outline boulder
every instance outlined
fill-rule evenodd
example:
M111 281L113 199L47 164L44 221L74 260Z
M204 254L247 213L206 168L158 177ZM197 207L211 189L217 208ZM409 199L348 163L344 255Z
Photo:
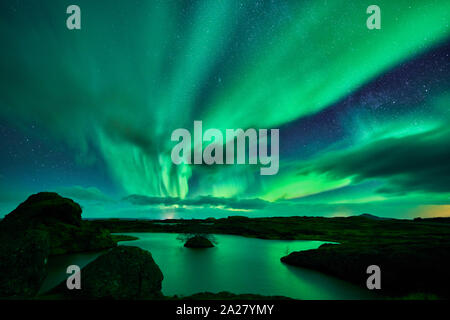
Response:
M184 245L185 247L192 248L207 248L214 247L214 246L210 240L205 237L198 235L195 236L190 238L189 238Z
M127 299L148 299L161 297L161 284L163 279L163 275L160 269L153 259L151 253L137 247L131 246L117 246L90 263L81 270L81 289L77 290L76 289L70 290L66 288L66 282L61 283L54 292L61 293L71 298L92 299L113 299L118 300Z
M59 222L75 226L81 226L81 207L71 199L61 197L57 193L47 192L41 192L30 196L26 201L22 203L14 210L5 216L2 222L2 225L6 226L10 229L15 228L24 228L35 227L42 224L46 225L50 225L56 222Z
M37 293L47 274L47 259L51 255L100 250L116 246L116 242L112 238L108 231L93 226L88 222L81 220L81 207L73 201L62 197L55 193L43 192L31 196L3 219L0 223L0 297L32 297Z
M1 244L0 249L0 297L21 297L32 297L37 293L46 276L47 268L47 259L49 252L49 239L47 233L34 230L30 230L22 234L17 234L12 237L6 237L3 233L0 237Z
M47 233L50 240L50 255L64 254L77 252L94 251L113 247L117 244L113 240L108 231L94 226L89 222L81 220L81 207L77 203L70 199L61 197L57 193L47 192L42 192L37 194L32 195L4 218L0 223L0 232L3 234L8 234L12 236L23 233L28 230L37 230L40 232Z

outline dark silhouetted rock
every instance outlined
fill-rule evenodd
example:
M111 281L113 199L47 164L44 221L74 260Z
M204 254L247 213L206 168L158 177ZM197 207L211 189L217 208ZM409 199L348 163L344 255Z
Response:
M28 230L37 230L48 234L50 241L50 255L64 254L78 252L95 251L116 246L108 231L95 226L89 222L81 220L81 207L71 199L61 197L57 193L45 192L36 194L32 195L4 218L0 223L0 233L13 235L22 233Z
M378 265L381 269L382 289L384 294L388 293L397 296L413 293L433 293L446 298L450 297L450 289L441 283L450 283L450 276L448 272L450 265L450 242L422 243L406 242L401 243L325 244L317 249L293 252L286 256L281 258L282 262L292 265L309 268L330 274L359 285L365 288L368 276L366 272L367 267L371 265Z
M13 211L4 217L2 223L10 229L15 228L23 228L34 227L41 224L47 225L59 222L75 226L81 226L81 207L71 199L61 197L57 193L47 192L41 192L30 196L26 201L22 203Z
M108 231L81 220L81 207L73 201L62 197L55 193L42 192L31 196L3 219L0 223L0 297L31 297L37 293L45 278L47 273L46 263L49 255L53 255L89 251L95 251L116 246Z
M187 240L184 246L190 248L207 248L214 247L214 246L211 241L206 238L202 236L197 235Z
M49 252L49 242L48 235L44 232L34 230L30 230L22 234L17 234L14 236L2 234L0 237L1 244L0 249L0 297L32 297L37 293L46 276L47 266L47 259Z
M91 251L98 251L116 246L116 242L112 238L108 230L103 229L93 226L88 221L83 221L80 227L75 227L70 225L58 223L53 224L46 227L45 230L49 233L51 241L51 255L55 255Z
M81 270L81 290L67 290L65 281L58 286L53 292L60 293L74 298L91 299L148 299L161 297L161 284L163 279L163 275L160 269L153 259L151 253L137 247L131 246L118 246L94 260Z

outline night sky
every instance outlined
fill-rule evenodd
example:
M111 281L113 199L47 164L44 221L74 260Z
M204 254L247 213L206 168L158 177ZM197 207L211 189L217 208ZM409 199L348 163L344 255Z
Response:
M373 1L234 1L149 1L46 1L6 0L0 2L0 217L12 210L29 195L41 191L54 191L80 202L84 210L83 217L184 218L235 215L264 216L309 215L342 216L365 213L400 218L450 216L450 3L444 0L404 1L375 1L381 9L381 30L368 30L366 9ZM256 165L173 165L170 159L172 130L179 128L192 129L193 120L202 120L204 128L280 128L280 168L277 175L262 177ZM67 30L66 25L66 7L75 3L81 7L81 30Z

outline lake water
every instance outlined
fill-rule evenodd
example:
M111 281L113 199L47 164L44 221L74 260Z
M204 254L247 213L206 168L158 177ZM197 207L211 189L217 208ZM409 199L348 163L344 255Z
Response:
M230 235L213 235L217 246L206 249L192 249L183 247L184 242L177 239L179 234L161 233L127 233L127 235L136 236L139 240L123 242L120 244L137 246L151 252L155 261L163 272L164 278L162 285L162 290L165 295L187 295L206 291L213 292L228 291L234 293L249 293L267 295L281 295L301 299L373 299L375 295L367 290L346 282L315 271L287 265L280 261L281 257L291 252L318 248L324 242L296 240L292 241L280 240L267 240Z
M47 268L48 266L48 274L41 287L38 294L44 293L53 288L59 284L67 279L69 275L66 274L66 270L69 265L78 265L81 269L90 262L106 251L97 252L79 253L66 255L54 256L49 258Z
M377 298L372 292L336 278L315 271L283 264L279 258L293 251L315 249L325 242L318 241L287 240L267 240L229 235L213 235L217 247L205 249L190 249L183 246L184 242L180 240L178 234L168 233L126 233L126 235L136 236L140 240L121 242L121 245L137 246L151 252L155 261L163 272L164 278L162 285L162 294L183 296L206 291L213 292L227 291L238 294L243 293L249 293L265 295L280 295L300 299L372 299ZM101 253L83 253L50 258L49 263L49 274L40 291L45 292L67 278L65 270L69 264L76 264L82 267L97 257Z

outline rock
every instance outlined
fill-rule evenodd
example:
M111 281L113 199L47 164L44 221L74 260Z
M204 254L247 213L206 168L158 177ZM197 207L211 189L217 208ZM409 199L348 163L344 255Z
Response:
M325 244L316 249L294 252L281 258L282 262L292 265L312 269L329 274L354 283L366 289L367 272L367 266L376 265L381 268L383 294L389 294L395 296L400 296L412 293L431 293L446 299L450 296L450 290L448 286L442 286L441 283L450 283L449 267L450 257L450 243L445 241L427 243L409 242L363 243Z
M321 245L318 249L314 249L290 253L290 254L281 258L281 261L288 264L308 268L327 273L358 284L364 284L367 277L365 271L367 267L372 264L380 264L380 260L376 256L376 252L370 247L362 247L357 250L346 244L331 244L327 243Z
M113 240L117 243L117 242L130 241L134 241L139 239L138 237L127 235L118 234L120 235L115 234L117 235L111 235Z
M0 297L32 297L37 293L47 274L46 263L50 255L99 250L116 246L108 231L94 226L88 222L81 220L81 207L73 201L62 197L55 193L43 192L31 196L3 219L0 223Z
M214 247L214 246L211 241L206 238L202 236L197 235L187 240L184 246L190 248L207 248Z
M160 269L153 259L151 253L137 247L131 246L119 246L100 256L95 260L90 263L81 270L81 290L67 290L65 281L59 285L55 292L61 292L73 298L92 299L148 299L161 297L161 284L163 279L163 275Z
M41 224L50 225L56 222L59 222L75 226L81 226L81 207L71 199L61 197L57 193L47 192L41 192L30 196L26 201L22 203L13 211L4 217L2 224L7 225L9 229L16 227L23 228L34 227Z
M47 233L31 230L21 234L17 234L13 237L6 237L3 233L0 239L2 244L0 247L0 297L32 297L37 293L46 276L47 266L47 259L49 252L49 239Z
M50 239L50 255L64 254L77 252L90 251L94 251L114 247L116 244L111 237L108 231L94 226L90 223L81 219L81 208L77 203L70 199L61 197L56 193L46 192L42 192L37 194L32 195L4 218L0 223L0 233L12 235L23 233L28 230L37 230L41 232L47 233Z
M45 230L49 233L51 241L50 250L50 255L56 255L80 252L97 251L116 246L116 242L112 238L110 234L107 230L92 226L88 221L83 221L80 227L76 227L69 225L60 223L56 223L52 225L46 226Z

